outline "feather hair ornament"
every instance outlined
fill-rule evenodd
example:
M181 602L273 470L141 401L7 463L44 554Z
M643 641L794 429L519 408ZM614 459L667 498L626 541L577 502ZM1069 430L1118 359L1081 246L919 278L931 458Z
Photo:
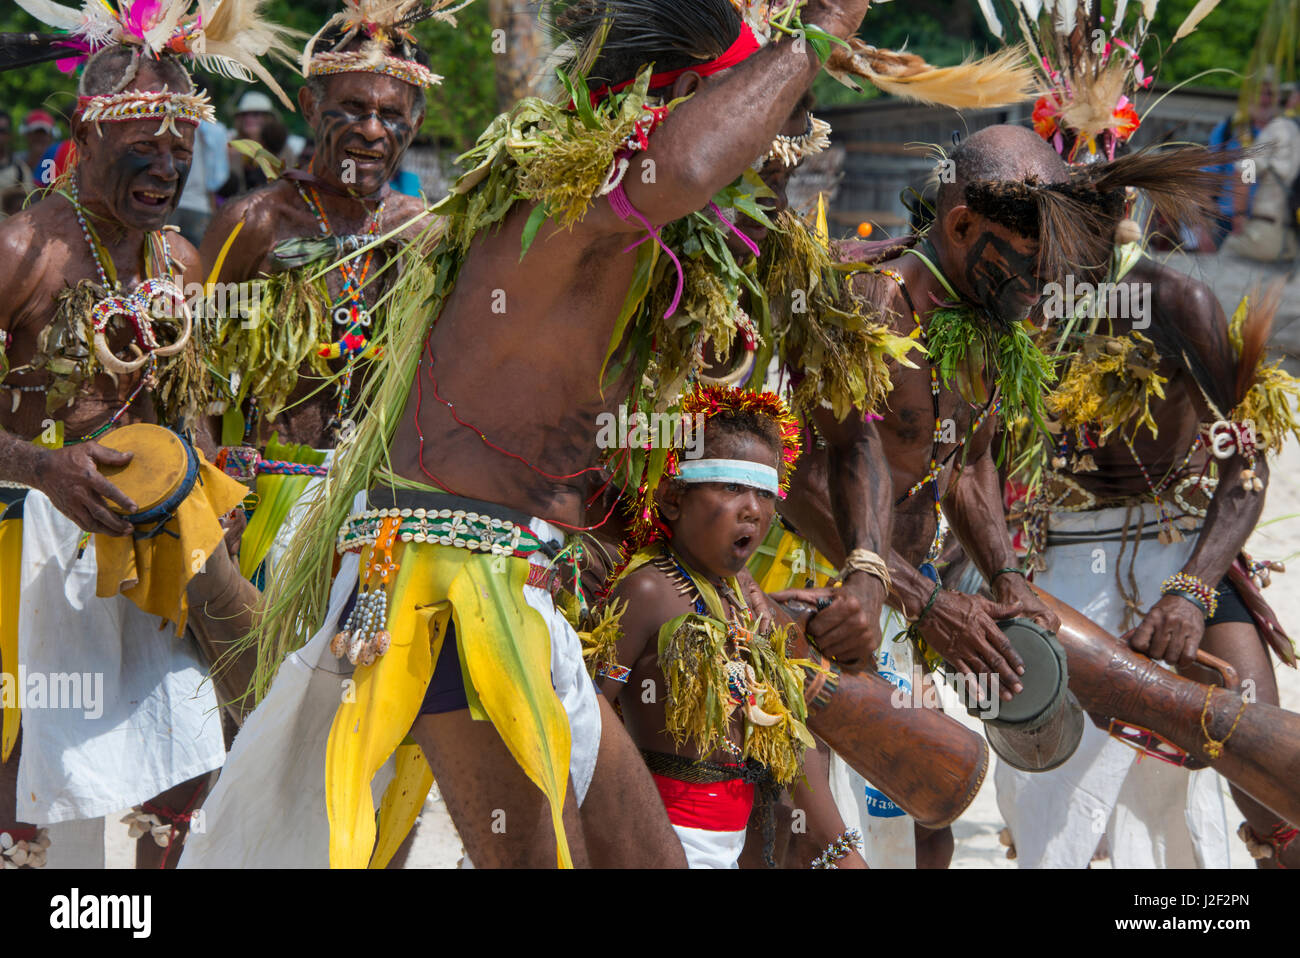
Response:
M259 60L269 55L288 61L292 51L287 41L293 32L266 21L261 14L266 0L119 0L115 5L105 0L87 0L80 9L47 0L15 0L27 13L65 35L54 41L31 33L33 49L61 47L60 67L68 71L90 55L117 44L138 50L143 57L156 60L169 56L188 61L199 69L247 81L258 77L290 110L294 105ZM22 58L12 54L0 59L0 67L23 66ZM35 53L31 62L57 57Z
M434 18L454 27L456 23L455 14L469 6L473 0L345 0L344 10L334 15L307 42L301 55L301 73L305 77L351 72L363 72L389 75L421 88L437 85L442 79L416 59L418 48L409 27L425 19ZM351 46L360 39L359 46Z
M1139 54L1148 40L1158 0L1142 0L1133 23L1126 23L1129 0L1117 0L1108 23L1097 0L1008 0L1024 40L1031 50L1048 91L1035 102L1033 126L1068 162L1088 162L1098 157L1114 159L1117 147L1131 137L1142 122L1132 101L1135 94L1150 87L1158 64L1145 65ZM1199 0L1174 34L1169 46L1188 35L1214 10L1220 0ZM990 0L977 0L990 29L1001 37L1002 26Z
M948 67L934 67L915 54L874 47L853 36L846 47L837 43L831 46L824 70L848 88L864 91L866 82L891 95L921 103L964 109L997 107L1018 103L1037 95L1033 68L1025 62L1023 49L1004 50L994 55ZM804 4L792 0L732 0L734 6L763 42L767 42L784 25L789 25L793 11ZM987 5L993 0L980 0Z

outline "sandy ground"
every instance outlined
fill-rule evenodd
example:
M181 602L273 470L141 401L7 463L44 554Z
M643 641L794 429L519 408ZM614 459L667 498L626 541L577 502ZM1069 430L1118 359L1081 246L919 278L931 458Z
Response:
M1294 572L1276 577L1266 594L1283 624L1300 633L1300 589L1291 585L1290 579L1300 580L1300 448L1293 441L1274 462L1263 517L1246 550L1258 558L1293 560ZM1289 354L1286 362L1292 373L1300 375L1300 278L1287 267L1265 265L1223 256L1190 256L1174 254L1167 257L1168 264L1205 281L1216 293L1229 315L1244 293L1283 279L1287 284L1281 308L1274 325L1273 345ZM998 810L991 771L972 806L953 826L956 842L953 868L1015 868L997 839L1003 824ZM424 808L417 835L406 864L408 868L455 868L463 854L459 839L435 788ZM106 819L106 863L109 868L134 867L134 849L118 814ZM1277 670L1282 707L1300 712L1300 672L1281 666ZM1234 838L1230 843L1233 868L1250 868L1254 865L1242 844ZM949 714L976 729L978 725L954 700L944 700ZM1240 820L1224 782L1220 778L1231 831Z

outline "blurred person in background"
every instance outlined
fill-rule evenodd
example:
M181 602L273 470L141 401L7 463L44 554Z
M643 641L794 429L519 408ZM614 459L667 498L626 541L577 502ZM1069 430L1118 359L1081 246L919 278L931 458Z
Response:
M1225 241L1224 249L1236 255L1267 262L1294 259L1300 249L1297 239L1296 199L1293 194L1300 168L1300 124L1294 118L1300 107L1300 86L1292 82L1282 89L1286 98L1284 111L1270 120L1255 140L1256 153L1242 162L1244 174L1248 163L1254 166L1254 195L1245 225Z
M230 176L230 168L226 147L226 130L220 123L204 121L199 124L196 134L192 165L172 221L180 230L183 236L196 246L200 244L208 223L215 211L217 191L225 184Z
M12 143L13 123L11 115L6 111L0 109L0 219L19 210L27 193L32 189L34 184L32 172L23 161L13 154L11 147Z
M1208 146L1212 149L1239 149L1252 145L1277 112L1278 93L1275 75L1271 69L1266 69L1253 104L1247 109L1224 118L1211 133ZM1226 187L1219 197L1219 213L1212 238L1215 247L1221 245L1229 234L1240 232L1245 226L1255 194L1255 184L1248 184L1238 179L1233 186ZM1233 173L1230 164L1211 168L1226 175Z
M53 117L45 110L35 109L27 114L20 129L25 141L26 151L23 157L23 161L32 173L36 184L40 186L47 186L53 180L54 152L58 147L57 138L58 131Z
M276 112L269 96L257 91L249 91L241 97L236 108L233 141L248 140L256 142L265 150L283 162L283 155L288 138L288 131ZM228 153L229 175L217 192L220 197L227 199L242 195L266 183L267 177L254 160L233 147Z

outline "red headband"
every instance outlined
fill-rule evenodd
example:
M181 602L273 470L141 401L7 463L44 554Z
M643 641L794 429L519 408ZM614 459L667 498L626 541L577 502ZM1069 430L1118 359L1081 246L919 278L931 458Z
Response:
M702 77L718 73L743 61L761 48L760 42L747 23L742 23L739 36L727 50L714 60L669 71L651 74L648 89L657 89L672 83L681 76L689 72L693 72ZM622 82L611 87L602 87L591 92L593 104L607 96L632 85L635 79Z

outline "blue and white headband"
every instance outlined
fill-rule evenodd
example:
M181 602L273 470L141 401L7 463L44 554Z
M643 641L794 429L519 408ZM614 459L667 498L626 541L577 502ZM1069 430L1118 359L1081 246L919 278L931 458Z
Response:
M773 467L747 460L715 459L682 460L676 477L687 484L704 483L737 483L776 495L780 493L777 470Z

